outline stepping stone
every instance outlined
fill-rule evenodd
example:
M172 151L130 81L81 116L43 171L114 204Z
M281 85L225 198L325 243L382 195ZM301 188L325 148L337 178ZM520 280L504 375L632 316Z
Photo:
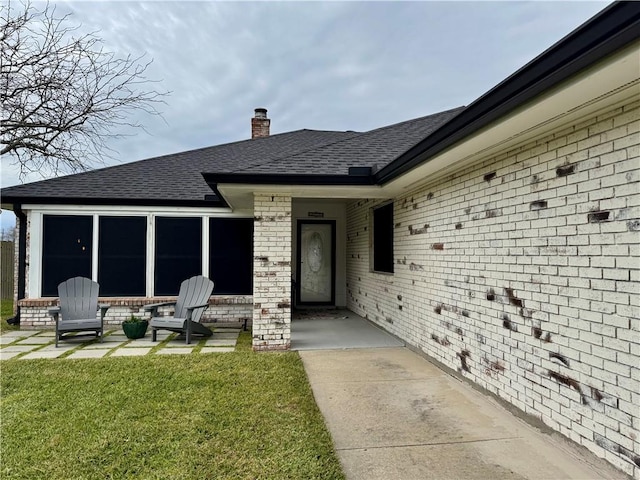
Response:
M4 337L0 337L0 345L7 345L17 341L19 337L8 337L2 336Z
M107 341L113 341L124 342L129 340L125 335L113 334L111 334L113 335L105 336L104 340Z
M3 332L0 338L9 337L15 337L13 338L20 337L29 337L35 335L39 333L39 331L35 330L17 330L13 331Z
M147 354L151 351L151 348L119 348L112 353L111 357L132 356L143 356Z
M5 352L16 352L21 353L31 351L35 348L39 347L35 345L12 345L1 349L0 352L4 353Z
M42 337L35 337L35 336L17 342L17 344L22 345L28 344L33 345L42 345L47 344L52 342L53 340L52 338Z
M85 349L111 349L119 347L124 342L114 341L109 341L106 337L104 342L99 342L88 344L80 348Z
M174 354L191 354L192 352L194 347L184 347L182 348L163 348L157 351L156 353L161 355Z
M233 352L235 351L235 347L203 347L200 351L200 353L205 353L203 354L212 353L224 353Z
M62 351L43 351L39 350L34 352L28 353L20 358L20 360L37 359L49 359L56 358L66 352Z
M51 337L55 338L55 331L42 331L44 332L37 333L36 336L39 337Z
M110 350L106 349L98 350L99 349L89 350L82 349L72 353L72 354L64 358L70 358L74 359L83 358L100 358L105 356Z
M61 342L57 348L54 344L48 345L38 351L57 351L64 352L77 348L77 345L69 344L68 344Z
M14 351L12 352L8 352L3 349L4 350L0 350L0 360L7 360L12 358L16 356L21 354L23 352L18 352Z
M217 331L215 332L214 333L213 338L224 339L237 339L238 335L238 333L230 332L223 332Z
M237 340L236 338L232 339L217 339L213 338L215 339L210 339L205 342L205 346L210 346L208 347L215 346L221 347L226 346L235 346Z

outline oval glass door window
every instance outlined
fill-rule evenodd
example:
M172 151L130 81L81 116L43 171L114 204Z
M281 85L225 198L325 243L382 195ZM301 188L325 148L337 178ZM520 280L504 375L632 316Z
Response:
M307 253L307 258L309 269L313 272L319 272L322 267L323 263L323 242L322 238L318 232L313 232L309 241Z

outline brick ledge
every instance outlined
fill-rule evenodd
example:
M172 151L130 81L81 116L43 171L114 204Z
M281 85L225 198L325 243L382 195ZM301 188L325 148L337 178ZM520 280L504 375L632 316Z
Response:
M99 297L99 303L107 303L112 306L127 306L140 307L148 304L175 301L177 297ZM253 297L249 295L239 295L237 296L212 296L209 300L209 305L232 305L253 304ZM51 297L42 298L23 299L18 302L18 306L23 307L45 307L58 305L58 299Z

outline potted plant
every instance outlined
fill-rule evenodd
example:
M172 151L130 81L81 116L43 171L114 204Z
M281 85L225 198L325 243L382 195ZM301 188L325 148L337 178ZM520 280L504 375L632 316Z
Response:
M136 316L132 314L131 317L122 322L122 327L127 338L132 339L138 339L144 337L146 333L148 326L148 321L140 317L136 317Z

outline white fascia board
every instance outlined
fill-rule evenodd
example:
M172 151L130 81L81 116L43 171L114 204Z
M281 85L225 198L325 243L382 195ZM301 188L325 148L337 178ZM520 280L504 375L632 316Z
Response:
M166 216L193 216L232 217L242 217L251 216L252 212L243 212L220 207L210 208L197 207L139 206L115 205L70 205L48 204L25 204L20 207L24 210L29 210L41 212L47 214L91 214L121 216L141 215Z
M546 136L553 132L613 108L640 96L640 42L636 42L630 46L563 83L441 153L431 158L425 158L425 162L384 186L390 196L400 195L458 170Z

